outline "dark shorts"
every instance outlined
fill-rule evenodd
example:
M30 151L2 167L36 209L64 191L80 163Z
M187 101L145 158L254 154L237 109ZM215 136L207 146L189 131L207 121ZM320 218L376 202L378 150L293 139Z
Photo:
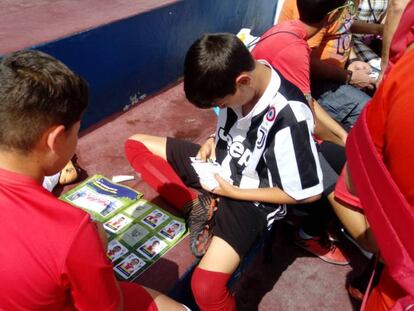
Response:
M223 197L219 199L218 208L215 217L215 224L213 228L213 234L219 237L228 243L238 254L241 258L244 257L254 243L265 231L268 225L267 216L277 209L270 207L266 208L257 206L252 202L235 200ZM200 147L199 145L185 141L171 138L167 138L166 150L167 160L186 185L193 188L202 189L197 175L190 162L189 158L196 155Z
M323 175L323 184L324 188L323 195L326 196L331 193L334 189L336 185L337 180L344 166L346 161L345 152L345 148L336 144L329 142L323 142L319 147L318 155L320 160L321 167Z
M335 171L329 164L322 153L320 152L319 151L318 155L320 163L323 176L323 195L326 196L331 193L334 189L338 178L338 174Z

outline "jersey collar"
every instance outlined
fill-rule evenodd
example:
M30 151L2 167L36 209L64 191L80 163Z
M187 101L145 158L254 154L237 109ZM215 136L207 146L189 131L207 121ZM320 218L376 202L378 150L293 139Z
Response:
M281 81L280 77L268 62L264 60L259 60L259 62L265 65L271 69L271 77L269 82L265 91L256 104L253 108L246 116L242 117L242 111L240 106L234 109L235 112L239 118L237 122L237 128L246 130L250 127L251 119L255 116L261 113L268 108L269 104L277 93L280 87Z

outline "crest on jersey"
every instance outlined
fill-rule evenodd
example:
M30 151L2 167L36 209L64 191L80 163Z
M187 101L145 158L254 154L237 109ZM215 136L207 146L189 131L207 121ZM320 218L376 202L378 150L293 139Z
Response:
M274 120L276 116L276 111L275 107L271 106L269 110L266 115L266 120L270 122L274 121Z

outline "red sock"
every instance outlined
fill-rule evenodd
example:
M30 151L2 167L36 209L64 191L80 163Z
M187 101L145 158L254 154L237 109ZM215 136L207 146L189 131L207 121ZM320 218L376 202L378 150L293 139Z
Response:
M202 269L203 268L196 267L193 274L191 284L194 297L198 305L202 311L232 311L236 310L236 303L234 298L229 291L227 287L227 283L231 276L231 274L227 273L215 272Z
M147 183L161 195L161 197L181 211L185 204L192 201L197 198L197 194L186 186L167 161L151 152L143 143L133 140L127 140L125 143L125 150L126 156L133 169L141 174L143 180Z

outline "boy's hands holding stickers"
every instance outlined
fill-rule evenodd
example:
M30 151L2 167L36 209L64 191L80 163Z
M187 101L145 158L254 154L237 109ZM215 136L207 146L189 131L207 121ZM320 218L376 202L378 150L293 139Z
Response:
M223 174L220 164L216 162L215 151L215 142L214 137L210 137L201 147L199 151L195 157L190 157L191 163L199 177L201 186L206 190L212 193L223 196L227 196L231 197L231 193L237 188L232 185L231 178Z

